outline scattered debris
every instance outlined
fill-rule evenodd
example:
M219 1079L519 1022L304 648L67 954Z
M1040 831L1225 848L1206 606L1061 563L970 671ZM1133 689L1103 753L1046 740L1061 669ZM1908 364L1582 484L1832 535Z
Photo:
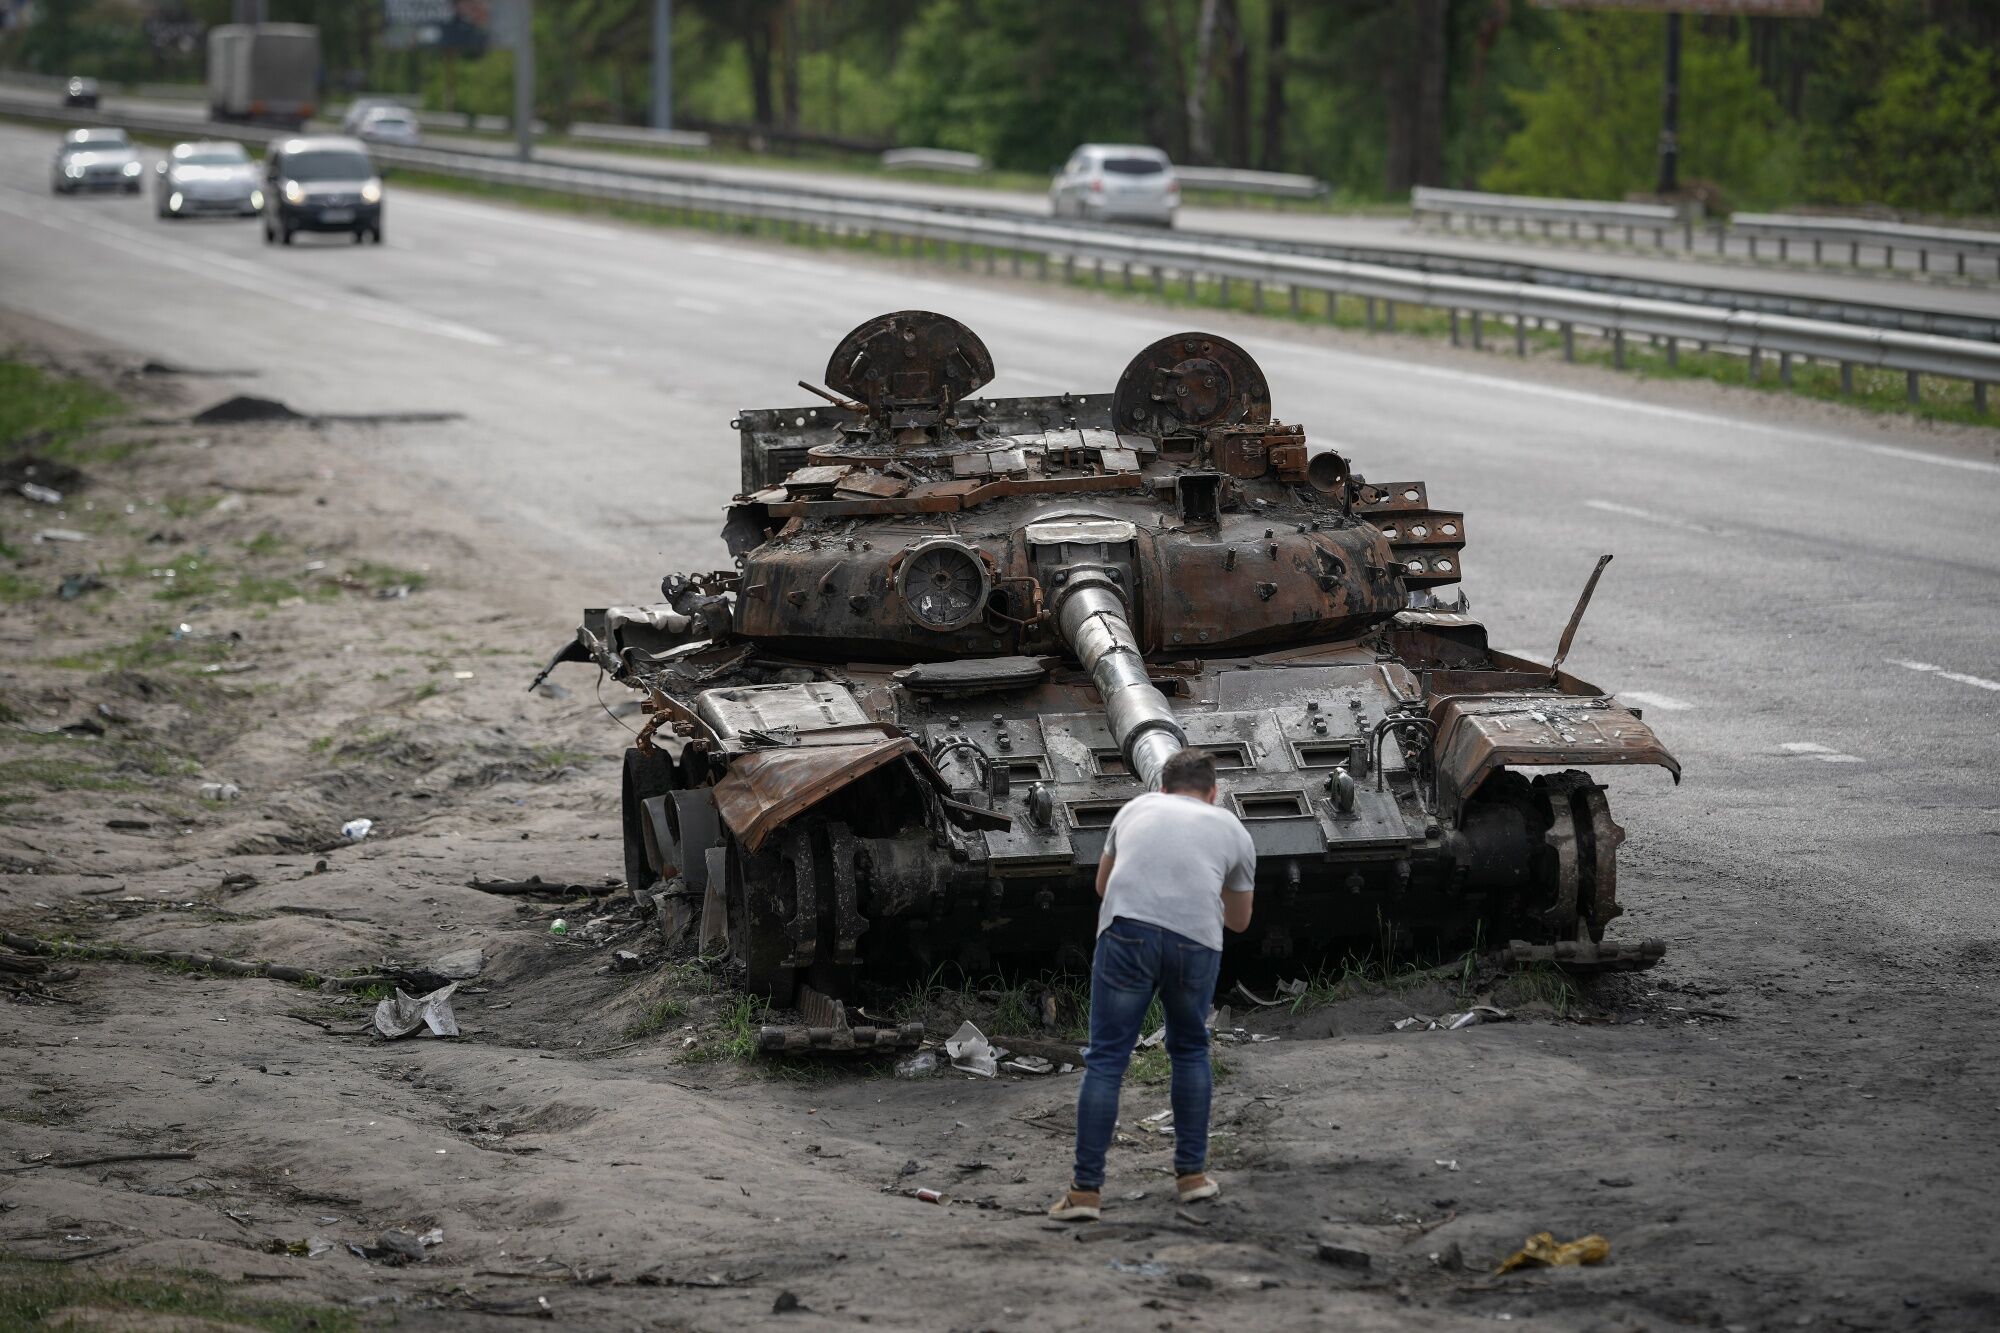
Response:
M1449 1159L1434 1159L1434 1165L1449 1172L1459 1172L1460 1164L1456 1158Z
M1391 1025L1395 1031L1422 1031L1457 1030L1485 1023L1512 1021L1513 1015L1493 1005L1475 1004L1465 1011L1445 1014L1437 1017L1415 1015L1394 1021Z
M373 1022L376 1031L386 1038L401 1038L424 1026L437 1036L452 1037L461 1035L449 1002L459 983L454 982L420 997L411 997L398 987L392 999L380 1000L375 1012Z
M351 842L359 842L368 837L373 827L373 820L366 818L355 818L343 824L340 830L341 836Z
M37 532L34 539L37 543L65 542L72 543L81 543L90 541L89 535L76 530L63 528L47 528Z
M247 395L236 395L213 405L189 418L195 424L301 420L302 415L280 401Z
M592 897L606 893L616 883L595 885L545 882L540 876L532 876L524 880L480 880L476 878L468 882L468 887L487 893L506 896Z
M926 1187L920 1187L910 1192L910 1196L922 1202L941 1205L945 1203L947 1197L940 1191Z
M1174 1114L1171 1107L1143 1118L1139 1127L1146 1132L1158 1134L1174 1134Z
M1234 992L1254 1005L1260 1007L1273 1007L1301 999L1307 994L1307 983L1302 979L1278 982L1273 999L1263 999L1250 990L1244 983L1238 982Z
M1552 1232L1542 1232L1529 1237L1521 1248L1503 1260L1494 1272L1500 1274L1527 1267L1589 1265L1601 1263L1609 1256L1610 1243L1600 1235L1593 1233L1568 1242L1557 1242Z
M202 799L211 801L226 802L239 799L242 793L240 787L236 783L212 781L202 783L199 789Z
M1321 1261L1340 1267L1355 1269L1367 1269L1371 1267L1373 1257L1366 1251L1358 1248L1327 1242L1317 1244L1316 1255Z
M1635 1183L1630 1177L1599 1177L1598 1185L1609 1188L1629 1188Z
M894 1072L898 1078L914 1079L929 1077L939 1072L940 1065L937 1054L932 1051L920 1051L907 1056L897 1062Z
M1165 1263L1156 1260L1136 1261L1121 1259L1113 1259L1108 1262L1107 1267L1110 1272L1149 1277L1164 1277L1170 1275L1171 1269Z
M628 950L620 949L613 952L612 971L628 973L640 971L644 962L638 953Z
M1010 1072L1033 1075L1043 1075L1055 1072L1056 1066L1054 1062L1044 1057L1033 1055L1018 1055L1008 1060L1001 1067Z
M944 1045L954 1069L987 1078L996 1077L997 1061L993 1048L984 1035L971 1021L967 1019Z
M550 923L549 932L552 936L563 937L568 935L569 930L567 921L563 918L557 918Z
M803 1311L809 1311L810 1307L805 1306L795 1294L789 1291L783 1291L775 1298L772 1308L773 1314L779 1314Z
M88 593L105 589L108 585L94 574L82 573L65 577L58 586L58 598L65 601L77 600ZM105 707L100 705L101 710Z
M1456 1241L1451 1241L1441 1251L1433 1252L1429 1255L1431 1262L1444 1271L1459 1272L1465 1268L1461 1245Z
M48 505L60 505L64 499L63 492L37 483L24 481L17 487L19 494L32 501Z

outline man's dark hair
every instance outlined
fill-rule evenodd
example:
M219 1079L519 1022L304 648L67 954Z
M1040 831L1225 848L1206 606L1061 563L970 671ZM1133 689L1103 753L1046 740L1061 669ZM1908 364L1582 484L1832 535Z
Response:
M1173 793L1205 793L1216 786L1216 769L1213 757L1204 750L1184 749L1171 757L1162 768L1161 791Z

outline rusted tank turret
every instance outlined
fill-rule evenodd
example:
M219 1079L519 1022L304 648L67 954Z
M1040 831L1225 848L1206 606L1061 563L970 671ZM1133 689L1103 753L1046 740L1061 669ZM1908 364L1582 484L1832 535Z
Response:
M1436 592L1460 579L1463 515L1434 507L1422 482L1372 483L1272 413L1270 385L1244 350L1213 334L1181 333L1141 350L1110 393L979 400L994 365L973 332L940 314L901 311L861 325L833 353L818 406L741 413L742 489L722 528L732 569L664 579L660 603L593 610L555 661L590 661L646 696L650 720L625 758L623 821L629 879L781 1002L803 981L828 996L850 992L858 974L909 974L954 961L974 973L1085 965L1097 904L1089 886L1110 818L1184 745L1210 751L1260 853L1256 923L1228 954L1294 968L1381 943L1543 943L1578 963L1640 964L1658 947L1601 943L1618 906L1615 856L1623 835L1586 768L1633 763L1679 767L1637 714L1559 669L1489 649L1484 628Z

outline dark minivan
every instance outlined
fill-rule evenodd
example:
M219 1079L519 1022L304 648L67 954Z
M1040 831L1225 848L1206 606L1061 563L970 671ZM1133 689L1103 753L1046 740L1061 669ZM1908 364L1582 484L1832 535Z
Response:
M383 185L364 145L357 139L339 136L281 138L271 145L265 161L264 215L263 226L265 242L290 244L297 231L349 232L359 244L365 236L378 245L383 239Z

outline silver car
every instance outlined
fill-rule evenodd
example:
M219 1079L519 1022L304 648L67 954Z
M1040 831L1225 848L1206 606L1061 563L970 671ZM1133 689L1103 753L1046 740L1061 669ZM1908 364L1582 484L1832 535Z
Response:
M418 120L410 111L399 106L373 108L365 115L354 133L366 142L409 147L420 146L421 130Z
M257 216L264 203L259 170L240 143L226 141L177 143L158 166L156 178L156 215L162 219L221 214L242 217Z
M52 189L59 194L73 193L79 190L119 189L136 195L141 189L143 167L124 130L111 128L72 129L59 144L52 166Z
M1050 192L1052 216L1082 220L1143 223L1171 227L1180 201L1180 187L1167 154L1154 147L1129 145L1089 144L1078 147L1053 181Z

